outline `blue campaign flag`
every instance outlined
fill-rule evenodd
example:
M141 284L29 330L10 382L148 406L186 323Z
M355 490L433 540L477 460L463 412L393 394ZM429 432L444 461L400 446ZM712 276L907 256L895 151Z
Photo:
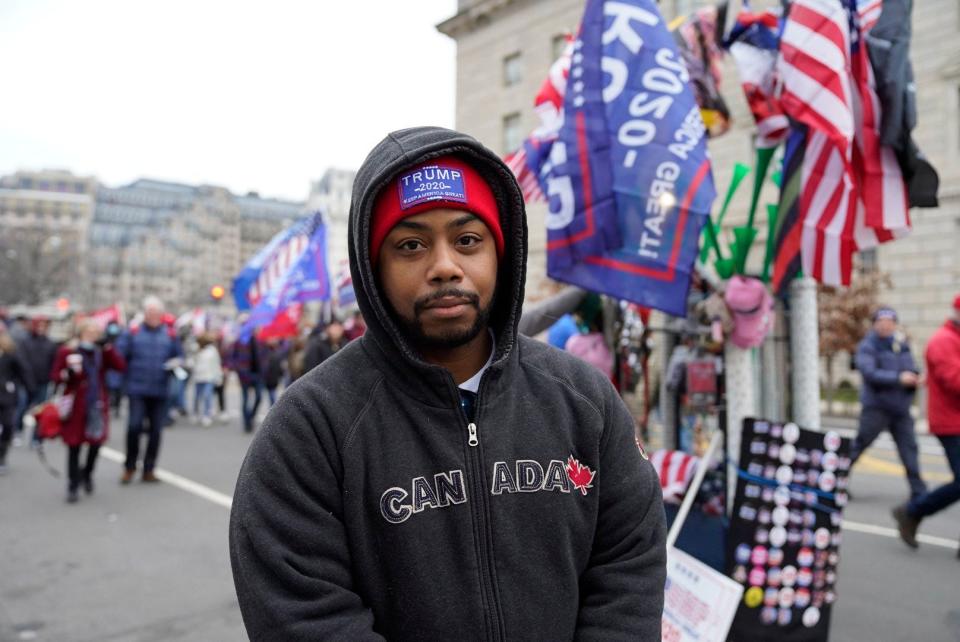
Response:
M276 316L293 304L311 301L325 301L330 299L330 285L326 262L326 229L320 213L316 213L309 219L294 226L297 230L290 238L294 239L301 237L306 239L305 243L295 242L289 243L290 253L287 269L276 277L271 279L269 289L259 299L253 307L240 332L240 338L243 342L250 337L255 328L271 323Z
M314 219L320 214L315 214L311 217L306 217L278 233L245 265L233 280L232 291L237 309L242 312L250 310L269 292L275 281L283 275L304 250L309 242L311 226Z
M701 232L715 195L704 125L689 83L688 72L653 0L588 0L573 54L564 99L564 119L558 140L551 146L547 160L539 166L539 180L548 199L548 271L549 277L680 316L686 316L686 299Z

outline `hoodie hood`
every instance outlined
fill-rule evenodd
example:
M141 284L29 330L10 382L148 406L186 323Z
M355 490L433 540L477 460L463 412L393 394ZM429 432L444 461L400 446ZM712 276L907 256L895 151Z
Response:
M370 245L372 212L378 194L399 173L416 164L445 155L456 155L470 164L488 182L497 203L504 240L504 253L498 264L497 292L489 323L496 340L496 349L491 368L501 367L515 350L518 323L523 302L527 252L527 229L523 197L514 175L497 155L468 135L438 127L418 127L391 132L367 156L355 178L350 209L348 242L350 269L358 304L368 327L363 339L366 348L380 350L385 358L379 362L401 371L396 373L400 381L404 380L404 370L412 368L439 388L449 377L445 369L427 363L402 332L380 288L371 262Z

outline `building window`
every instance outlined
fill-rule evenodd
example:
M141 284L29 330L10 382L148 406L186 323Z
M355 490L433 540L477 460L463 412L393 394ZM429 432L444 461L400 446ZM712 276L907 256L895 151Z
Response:
M503 117L503 147L504 153L510 153L519 148L523 141L523 133L521 127L521 114L514 112Z
M552 57L554 61L560 58L563 54L567 46L568 40L568 36L565 34L560 34L553 37L551 45L552 49Z
M521 82L522 78L522 61L520 53L518 52L504 58L503 63L503 81L505 86L512 86Z
M876 247L864 250L859 253L860 257L860 270L861 274L867 274L877 272L879 268L878 256Z

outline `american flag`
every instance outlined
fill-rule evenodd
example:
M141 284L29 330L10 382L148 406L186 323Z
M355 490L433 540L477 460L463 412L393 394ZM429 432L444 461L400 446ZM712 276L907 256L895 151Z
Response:
M761 148L777 147L786 137L789 131L789 122L776 95L779 83L776 71L779 20L777 14L771 11L756 13L742 10L725 44L734 59L749 106L757 125L756 147Z
M801 248L803 272L821 282L832 285L850 285L854 253L905 234L910 228L904 182L893 151L879 144L880 108L860 24L860 8L876 22L872 0L794 0L781 39L781 57L778 64L784 86L781 101L788 115L810 128L802 166L799 212L802 221Z
M682 451L668 450L657 450L650 455L650 461L659 475L664 501L670 503L680 503L689 485L695 474L699 459Z
M516 177L526 202L537 202L545 199L536 170L541 165L540 159L550 151L550 146L556 140L563 122L563 103L572 55L572 37L568 35L566 48L559 58L553 63L534 101L534 109L541 123L520 147L506 156L504 160Z

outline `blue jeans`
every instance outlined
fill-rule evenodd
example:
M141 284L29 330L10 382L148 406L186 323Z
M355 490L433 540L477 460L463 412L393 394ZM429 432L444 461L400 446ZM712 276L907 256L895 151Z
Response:
M203 407L203 415L208 418L211 416L214 387L214 382L195 382L194 409L194 414L199 416L201 403Z
M125 465L126 470L135 470L139 452L140 438L143 428L144 420L149 421L150 429L147 448L143 462L143 472L149 472L153 470L159 452L162 431L166 417L167 407L167 399L163 397L148 397L136 395L129 395L129 412L127 438L127 453Z
M931 491L912 499L908 505L907 513L918 520L938 512L960 500L960 435L942 436L938 435L954 477L953 481L947 483Z
M253 430L253 420L256 415L261 400L262 390L262 385L260 381L254 381L249 383L243 384L241 389L242 395L242 413L245 431L250 432Z

